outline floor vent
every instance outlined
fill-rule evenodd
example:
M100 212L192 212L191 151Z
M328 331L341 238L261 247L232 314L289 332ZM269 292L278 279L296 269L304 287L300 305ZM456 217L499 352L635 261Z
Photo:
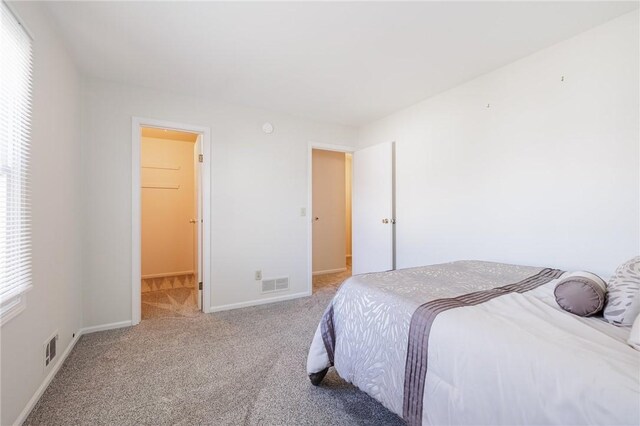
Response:
M49 339L45 344L45 367L49 365L53 361L56 356L57 350L57 343L58 337L57 333Z
M281 278L267 279L262 281L262 293L267 293L279 291L288 290L289 288L289 277L283 277Z

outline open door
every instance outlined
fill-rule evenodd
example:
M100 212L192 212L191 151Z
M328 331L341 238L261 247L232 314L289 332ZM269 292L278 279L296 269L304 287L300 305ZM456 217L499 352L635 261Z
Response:
M202 311L203 303L203 208L202 197L203 193L202 188L202 176L203 150L202 135L199 135L195 145L195 152L196 197L196 247L196 252L194 257L197 264L197 278L196 283L197 289L196 293L198 310Z
M352 216L352 230L353 274L385 271L395 269L395 168L394 163L395 159L394 142L375 145L353 153Z

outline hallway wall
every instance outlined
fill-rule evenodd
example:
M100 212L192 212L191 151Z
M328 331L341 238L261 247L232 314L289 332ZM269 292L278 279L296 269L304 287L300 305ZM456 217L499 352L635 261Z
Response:
M312 154L312 178L313 216L320 219L313 222L313 248L312 252L313 274L337 270L345 268L345 263L346 199L345 154L341 152L319 150L313 149Z

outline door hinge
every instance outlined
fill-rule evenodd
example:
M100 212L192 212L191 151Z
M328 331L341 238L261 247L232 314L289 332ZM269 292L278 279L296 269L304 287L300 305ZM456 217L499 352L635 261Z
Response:
M203 163L203 158L204 160L203 154L199 154L198 159L199 162L202 163Z
M198 285L198 289L201 290L203 289L203 282L199 282Z

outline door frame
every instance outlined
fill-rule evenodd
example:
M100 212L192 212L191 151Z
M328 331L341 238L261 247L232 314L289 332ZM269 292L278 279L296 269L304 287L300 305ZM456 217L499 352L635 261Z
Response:
M194 125L133 116L132 121L132 235L131 243L132 251L131 280L132 290L132 325L140 324L141 318L141 169L141 127L150 127L188 132L201 134L202 140L202 147L203 159L201 172L202 176L201 182L202 224L202 266L203 270L202 309L203 313L209 313L211 304L211 234L210 220L211 198L211 131L210 127Z
M307 279L307 292L309 296L312 295L313 289L312 283L313 281L312 250L313 244L313 205L312 201L313 197L313 170L312 166L313 162L313 149L347 153L353 153L357 149L351 146L320 143L310 141L308 144L308 191L307 210L306 215L308 219L307 222Z

